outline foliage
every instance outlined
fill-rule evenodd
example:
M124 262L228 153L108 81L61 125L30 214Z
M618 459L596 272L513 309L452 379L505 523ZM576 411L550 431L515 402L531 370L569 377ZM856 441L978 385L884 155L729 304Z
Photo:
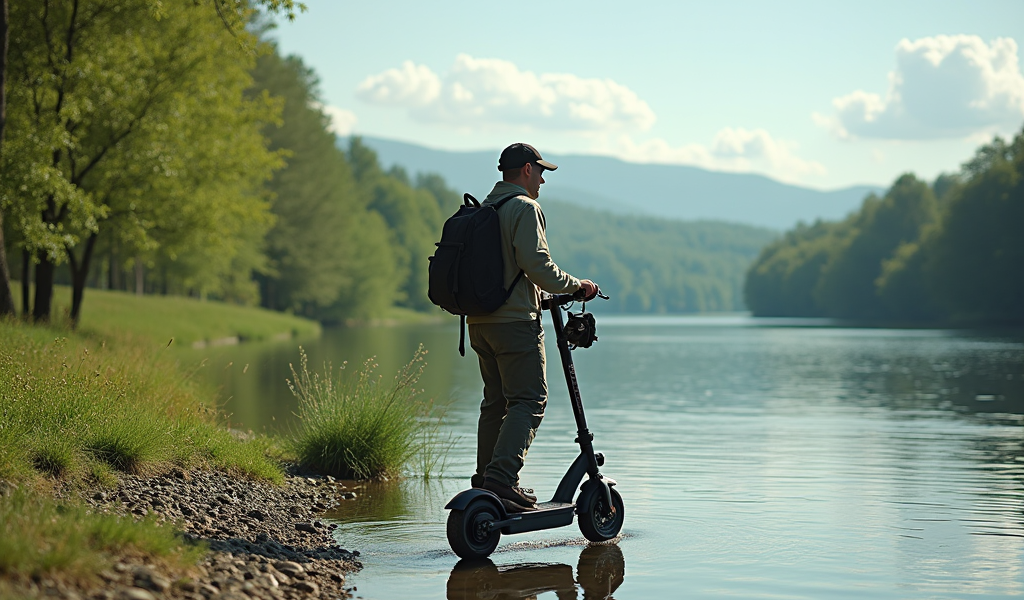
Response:
M296 57L282 57L275 46L240 28L246 5L224 0L170 6L148 0L83 0L81 15L67 7L16 0L18 24L11 130L16 151L4 153L0 200L9 217L4 224L9 244L27 249L36 264L36 317L49 316L54 280L72 285L71 318L78 320L84 286L215 298L291 312L328 323L378 320L398 311L434 311L427 297L427 259L445 221L461 200L436 174L410 176L399 167L383 168L375 153L354 137L345 150L338 149L320 100L315 74ZM696 312L741 310L740 274L771 235L767 230L716 223L680 223L614 216L546 201L554 257L567 271L598 280L613 296L611 310L635 312ZM255 5L291 15L302 6L292 2L268 0ZM34 30L44 26L74 35L47 37ZM27 284L28 267L18 270Z
M748 303L755 314L765 316L821 316L878 320L890 320L960 324L1024 325L1024 238L1018 233L1024 218L1024 131L1009 144L998 138L980 148L956 175L941 175L930 188L909 174L898 179L883 198L868 197L859 211L840 223L816 223L813 227L800 226L764 249L748 272L745 291Z
M381 221L367 219L365 204L357 193L354 178L343 152L336 147L334 134L328 130L329 118L319 108L315 74L296 57L283 58L275 49L259 57L254 72L254 90L263 90L284 101L281 122L264 127L272 149L286 151L286 165L267 185L273 195L272 210L278 220L266 237L270 270L257 276L260 287L261 304L266 307L312 315L338 301L343 289L350 288L358 277L365 275L351 258L356 253L358 244L369 244L371 253L387 253L387 229Z
M937 214L936 199L927 184L918 180L911 173L900 177L881 199L872 197L866 199L860 211L850 224L850 230L824 265L814 289L815 302L820 306L827 306L829 316L848 318L880 318L886 314L875 288L875 282L881 275L883 261L892 255L900 245L916 240L924 227L935 221Z
M50 476L72 479L88 479L107 465L116 470L140 472L165 464L204 465L236 471L246 476L281 481L280 470L265 458L261 441L240 442L220 426L215 408L202 403L200 390L160 347L123 338L100 341L74 336L66 338L51 330L10 323L0 323L0 474L0 479L18 481Z
M552 257L558 265L574 275L595 280L612 299L596 308L618 312L659 313L727 312L743 310L742 281L744 271L759 251L774 235L770 230L742 225L713 222L684 222L645 217L628 217L580 207L552 200L542 200Z
M431 406L417 398L416 385L423 369L423 351L422 346L389 386L374 372L373 358L367 361L360 372L346 378L344 363L336 375L331 365L325 365L322 373L309 371L306 354L300 349L299 370L293 368L289 386L299 402L300 429L293 435L293 447L301 463L318 471L344 478L394 477L417 456L424 476L430 476L430 469L442 465L447 443L440 440L438 426L441 416L431 413Z
M417 186L413 186L406 172L400 168L394 168L388 172L382 171L375 153L354 137L347 152L361 192L368 200L368 208L383 219L390 231L389 242L393 252L394 277L398 284L393 296L394 305L423 310L433 308L427 297L427 280L426 257L432 255L444 221L454 209L443 211L445 201L455 194L446 190L439 176L420 178Z
M337 148L320 100L315 74L296 57L282 57L271 43L267 54L257 60L251 94L267 94L284 102L281 123L263 128L273 150L284 152L286 166L268 182L276 223L266 238L269 268L257 276L264 307L287 310L329 322L380 317L393 305L420 310L427 309L425 257L431 253L443 220L441 206L454 205L454 195L435 174L422 176L413 184L402 170L382 171L375 153L354 138L345 152Z
M8 144L3 155L4 181L2 203L21 244L38 260L36 318L48 318L52 266L69 260L76 292L82 290L99 236L123 258L145 257L174 261L186 254L192 259L187 286L245 301L254 297L249 272L262 268L262 233L271 223L260 185L280 160L265 148L259 125L274 118L277 107L266 95L247 100L242 93L249 84L250 55L225 28L208 5L154 3L149 0L84 0L73 3L13 1L11 5L11 51ZM72 318L78 317L79 292L72 307Z

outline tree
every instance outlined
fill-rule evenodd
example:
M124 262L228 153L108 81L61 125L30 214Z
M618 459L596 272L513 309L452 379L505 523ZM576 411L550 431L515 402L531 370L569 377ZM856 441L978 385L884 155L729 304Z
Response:
M824 266L814 293L816 302L828 316L847 318L875 319L885 317L885 311L876 292L876 282L882 274L883 261L893 256L899 245L917 240L923 228L937 218L937 203L930 187L909 173L899 177L882 199L868 198L853 224L854 233L837 250L830 261Z
M815 299L814 292L823 269L832 258L835 251L852 232L851 219L841 223L817 222L809 226L802 223L775 242L765 247L761 254L748 270L744 290L744 295L747 305L755 316L794 317L812 317L825 315Z
M948 316L956 322L1024 325L1024 238L1021 234L1021 225L1024 221L1024 129L1009 145L999 138L979 149L974 157L963 166L963 184L952 197L939 227L923 246L923 271L929 287Z
M380 167L376 154L354 137L350 143L348 155L360 189L367 199L367 208L381 216L388 227L396 273L399 284L392 302L398 305L421 310L433 307L427 297L427 257L432 254L444 220L441 215L440 201L428 188L414 188L404 170L395 168L385 174Z
M250 81L247 72L251 57L217 20L212 7L168 5L142 0L77 0L67 3L14 1L11 12L13 57L9 133L14 134L3 157L5 209L12 209L26 244L38 261L33 316L40 321L49 317L55 266L67 259L71 266L73 287L72 319L77 321L96 242L103 228L115 232L122 247L135 255L153 251L162 243L189 245L194 238L220 239L234 227L224 215L250 220L245 231L269 225L259 185L277 164L277 158L266 150L259 132L260 123L274 117L274 106L266 96L248 101L241 96ZM233 244L226 243L217 248L233 258Z
M0 166L5 156L3 144L6 132L7 108L8 54L11 22L8 0L0 0L0 98ZM4 240L4 214L12 206L6 206L0 197L0 316L14 314L13 300L10 289L10 280ZM222 23L233 33L236 26L249 21L252 13L249 3L244 0L210 0ZM283 14L290 20L294 20L296 11L305 11L307 7L303 3L292 0L253 0L251 4L261 7L269 12ZM73 19L67 40L67 52L63 59L70 61L74 44L73 34L76 27ZM162 3L157 0L150 0L149 6L152 16L161 16L163 12ZM52 74L61 75L59 66L53 63L52 59L62 60L61 55L51 56ZM80 7L87 3L74 0L71 7L73 15L77 15ZM7 200L24 216L27 207L21 207L8 195ZM48 18L51 8L50 0L44 0L43 12ZM111 1L108 6L115 12L120 9L120 4ZM28 281L23 281L23 295L28 298ZM44 289L43 304L49 304L49 293ZM55 193L53 201L48 200L48 204L62 201ZM52 6L56 13L63 7L60 3ZM82 294L78 294L76 306L80 307ZM23 269L23 280L28 270L26 262ZM52 270L47 267L43 271L49 271L49 276L52 280ZM90 250L83 258L91 256ZM28 245L24 256L28 257ZM46 260L50 261L51 257L47 254ZM88 269L88 259L84 268ZM196 2L197 9L201 3ZM57 105L63 104L58 100Z
M337 148L335 135L328 130L329 118L321 111L315 74L296 57L282 57L272 45L271 50L259 58L254 71L254 92L266 92L284 101L281 123L269 124L263 128L272 149L286 151L285 165L267 184L273 196L272 209L277 221L266 237L269 269L257 277L262 305L276 310L290 310L313 317L338 300L342 287L353 284L352 261L357 225L366 209L356 190L355 181L343 152ZM387 235L386 229L380 229L381 238Z
M793 314L941 323L957 325L1024 325L1024 236L1020 236L1020 224L1024 222L1024 130L1009 144L998 137L978 150L957 174L940 175L930 188L909 174L898 179L883 198L867 198L860 211L838 226L839 235L819 238L829 259L808 282L814 289L813 308L786 293L791 274L811 263L807 250L813 242L800 226L766 249L748 272L746 294L755 314Z
M6 98L7 62L9 42L9 9L8 0L0 0L0 156L3 156L3 144L7 119ZM3 228L4 220L4 209L0 205L0 317L15 315L15 306L10 284L10 277L7 259Z

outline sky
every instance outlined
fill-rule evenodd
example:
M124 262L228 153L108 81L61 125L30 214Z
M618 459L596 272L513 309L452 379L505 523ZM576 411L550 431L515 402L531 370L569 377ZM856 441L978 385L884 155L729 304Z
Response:
M527 3L303 0L308 10L270 33L283 53L298 55L319 77L321 99L337 133L387 138L447 150L499 150L512 142L530 142L543 153L609 155L629 161L694 165L714 170L759 173L789 183L827 190L864 183L885 186L906 171L927 179L955 170L995 134L1010 138L1024 128L1024 74L1020 65L1024 36L1024 0L805 2L575 2Z

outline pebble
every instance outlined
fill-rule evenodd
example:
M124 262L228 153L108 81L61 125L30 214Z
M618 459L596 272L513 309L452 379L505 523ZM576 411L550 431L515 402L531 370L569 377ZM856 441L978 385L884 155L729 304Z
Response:
M124 589L120 592L119 597L122 600L156 600L156 597L148 591L137 587L132 587Z
M142 588L156 592L163 592L168 589L171 585L169 580L148 567L143 566L141 567L136 567L134 571L134 583L136 587Z
M318 595L320 591L319 586L315 583L307 581L299 581L292 585L293 588L305 593L311 594Z
M294 577L299 574L303 573L304 570L302 566L297 563L289 561L278 561L273 564L274 568L280 572L291 577Z

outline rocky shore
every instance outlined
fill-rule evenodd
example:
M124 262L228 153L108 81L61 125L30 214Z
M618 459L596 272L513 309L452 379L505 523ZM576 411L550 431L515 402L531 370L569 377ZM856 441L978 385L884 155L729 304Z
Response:
M182 574L126 555L112 568L99 573L100 580L83 589L82 585L43 578L29 584L28 595L62 597L71 600L148 600L171 599L204 600L296 600L351 597L353 588L346 585L346 575L361 568L357 553L339 547L332 535L335 525L322 523L317 516L356 495L333 478L300 473L292 467L283 486L243 480L224 473L175 469L154 477L121 476L116 490L59 491L58 495L86 502L97 511L141 518L150 515L179 529L186 540L206 542L212 551L200 564Z

